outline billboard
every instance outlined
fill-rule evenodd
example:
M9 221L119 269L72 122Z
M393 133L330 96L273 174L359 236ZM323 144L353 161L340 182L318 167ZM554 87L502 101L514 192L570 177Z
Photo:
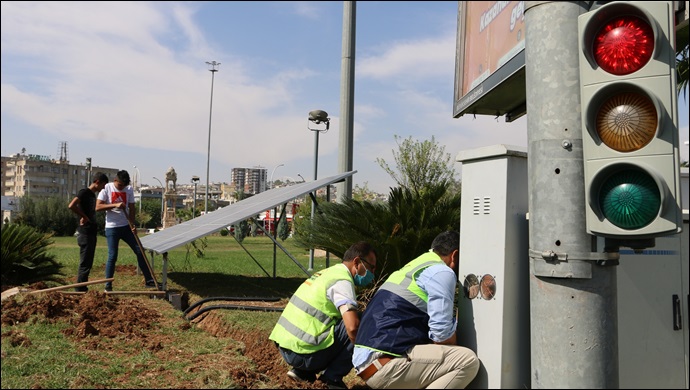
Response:
M460 1L458 8L458 26L456 48L456 66L453 116L456 118L466 114L475 114L499 116L506 115L506 121L511 121L525 114L525 95L524 48L525 42L524 1Z

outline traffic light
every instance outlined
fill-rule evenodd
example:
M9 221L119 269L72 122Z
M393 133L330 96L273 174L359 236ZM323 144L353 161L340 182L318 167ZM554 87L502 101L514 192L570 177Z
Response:
M678 118L674 43L675 29L672 1L634 2L611 2L578 17L578 32L583 150L587 232L594 235L623 240L647 239L680 232L682 225L680 191Z

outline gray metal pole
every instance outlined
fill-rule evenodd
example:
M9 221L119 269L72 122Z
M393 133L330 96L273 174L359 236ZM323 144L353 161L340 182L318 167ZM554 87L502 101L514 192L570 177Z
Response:
M340 126L339 155L338 165L340 173L350 172L353 168L353 134L354 100L355 58L356 16L356 1L344 1L343 14L342 49L341 69ZM344 199L348 199L352 197L352 176L348 176L343 182L336 184L337 188L337 202L342 203Z
M618 372L616 268L617 261L607 261L607 254L596 252L596 238L586 233L584 184L580 106L577 17L586 11L585 2L553 2L527 1L525 9L525 54L528 142L530 277L531 363L531 388L618 388Z
M207 160L206 182L205 197L205 214L208 213L209 184L210 158L211 133L212 115L213 93L215 72L217 72L216 66L221 64L215 61L210 62L205 62L211 67L209 70L212 74L211 90L210 99L209 124L208 137Z
M313 130L315 133L315 151L314 174L314 180L317 181L318 161L318 150L319 136L320 130ZM310 248L309 265L308 270L313 272L314 266L314 247ZM315 203L312 199L311 208L311 218L313 219L315 211ZM316 199L316 189L314 192L314 196Z
M197 184L198 183L194 182L194 191L193 208L193 212L192 219L194 219L195 218L195 214L197 194Z
M164 204L165 203L164 196L164 191L165 189L162 183L158 178L154 177L152 178L159 182L159 184L161 187L161 226L163 226L164 222L165 207Z

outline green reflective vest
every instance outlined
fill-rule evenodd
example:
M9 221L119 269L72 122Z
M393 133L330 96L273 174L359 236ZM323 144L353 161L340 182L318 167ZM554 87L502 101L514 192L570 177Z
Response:
M347 280L354 285L352 275L345 265L341 263L314 274L301 285L292 296L268 339L275 341L283 348L288 349L296 353L309 354L325 349L334 343L334 325L342 316L335 304L328 299L326 292L332 285L341 280Z
M425 269L430 266L436 264L445 264L435 252L428 252L409 262L399 270L392 273L380 289L390 291L401 297L415 306L423 312L427 314L427 309L428 295L417 285L416 280L417 276Z

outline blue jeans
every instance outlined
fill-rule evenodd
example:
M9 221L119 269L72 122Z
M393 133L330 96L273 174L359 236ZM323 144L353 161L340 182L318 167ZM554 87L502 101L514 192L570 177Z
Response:
M300 371L317 373L325 369L320 378L335 382L342 381L342 378L348 374L353 367L352 362L352 357L354 346L348 336L342 318L335 324L334 335L334 343L328 348L309 354L301 354L279 347L280 352L286 362L291 366Z
M129 246L137 257L138 265L142 272L146 282L153 281L153 278L142 253L138 245L136 237L129 226L120 226L122 227L106 228L105 232L108 248L108 258L106 263L105 274L105 278L113 278L115 271L115 265L118 256L119 242L121 239ZM112 288L112 282L107 282L105 286L107 288Z

